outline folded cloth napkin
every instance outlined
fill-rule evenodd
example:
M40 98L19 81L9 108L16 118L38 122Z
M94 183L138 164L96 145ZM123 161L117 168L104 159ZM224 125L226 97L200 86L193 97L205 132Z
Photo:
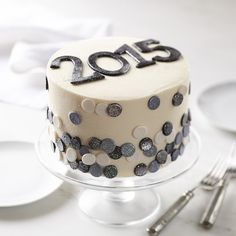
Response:
M41 109L47 106L47 94L45 90L45 79L46 65L49 58L54 52L70 41L74 41L87 38L96 37L109 36L111 33L111 25L109 21L104 19L85 19L81 20L75 19L66 20L57 18L56 20L49 19L42 22L38 21L14 23L6 23L2 26L0 22L0 51L10 47L11 49L10 57L5 59L9 61L6 68L6 63L2 63L3 59L0 59L0 68L2 72L2 75L0 79L1 84L0 89L0 101Z

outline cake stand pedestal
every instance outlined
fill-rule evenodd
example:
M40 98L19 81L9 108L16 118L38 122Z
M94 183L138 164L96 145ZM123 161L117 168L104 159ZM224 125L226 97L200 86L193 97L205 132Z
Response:
M197 132L193 129L191 129L190 136L190 141L187 145L184 154L177 159L176 161L169 164L155 173L151 173L141 177L129 177L109 179L102 177L97 178L79 171L70 169L63 163L54 158L51 150L49 138L45 128L36 143L36 149L39 160L43 166L53 174L59 178L83 188L78 197L78 204L80 209L88 216L95 221L105 224L116 226L121 226L134 224L145 220L158 213L160 206L160 198L158 194L154 192L153 188L176 178L191 169L195 164L199 158L200 146L200 140Z

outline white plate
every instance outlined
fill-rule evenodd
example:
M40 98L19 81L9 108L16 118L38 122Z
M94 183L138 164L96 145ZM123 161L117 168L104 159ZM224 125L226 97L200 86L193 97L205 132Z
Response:
M227 131L236 132L236 81L228 81L230 82L223 83L209 88L204 91L200 95L198 99L198 103L200 108L209 121L218 127Z
M2 141L0 144L0 207L9 207L21 205L31 203L41 199L47 196L57 189L63 182L51 174L43 167L41 165L37 159L33 143L30 143L18 141Z

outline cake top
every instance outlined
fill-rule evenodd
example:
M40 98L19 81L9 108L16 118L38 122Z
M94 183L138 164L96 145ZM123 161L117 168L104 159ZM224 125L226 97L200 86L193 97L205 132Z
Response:
M93 39L85 40L74 43L56 52L49 61L47 69L47 78L61 88L73 93L86 97L104 100L122 100L137 99L155 94L187 80L188 78L188 71L186 62L179 51L169 46L162 44L157 40L152 39L142 40L136 38L116 37L109 37L111 38Z

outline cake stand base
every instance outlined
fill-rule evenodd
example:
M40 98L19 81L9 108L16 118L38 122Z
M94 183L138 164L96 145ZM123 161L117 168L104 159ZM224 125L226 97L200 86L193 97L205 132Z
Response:
M111 192L92 190L87 189L83 191L79 197L79 206L82 211L89 217L97 222L109 225L116 226L125 226L135 224L144 221L150 217L158 213L160 206L160 199L159 195L152 190L145 190L133 192L134 191L120 192Z

